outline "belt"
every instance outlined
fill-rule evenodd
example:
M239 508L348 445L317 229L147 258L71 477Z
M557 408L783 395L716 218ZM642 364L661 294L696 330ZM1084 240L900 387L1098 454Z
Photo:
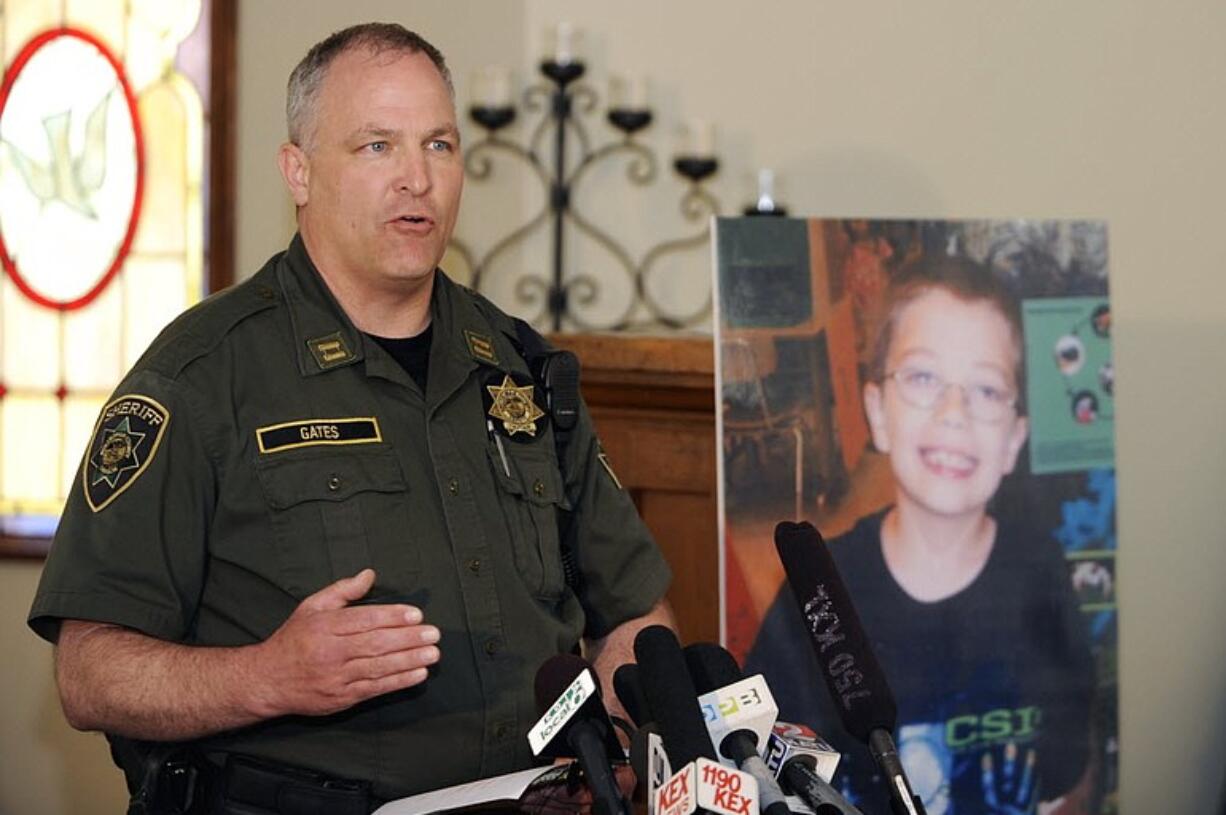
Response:
M316 772L242 755L229 754L221 770L214 811L219 815L367 815L383 803L372 795L369 782L333 778Z

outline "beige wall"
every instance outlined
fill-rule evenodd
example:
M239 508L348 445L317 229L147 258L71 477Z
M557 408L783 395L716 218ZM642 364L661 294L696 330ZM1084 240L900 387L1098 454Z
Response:
M462 103L472 69L499 61L528 72L546 24L565 18L585 28L596 86L613 70L646 73L664 110L648 141L670 152L676 124L694 116L716 120L724 165L715 188L730 209L749 200L755 168L773 166L783 175L783 197L796 214L949 217L1093 217L1110 221L1119 408L1121 649L1124 813L1207 812L1218 799L1226 763L1226 645L1218 621L1226 618L1226 595L1217 584L1226 567L1219 507L1226 485L1226 446L1218 417L1226 398L1219 348L1226 347L1226 245L1218 238L1226 178L1226 47L1226 6L1216 0L1015 3L948 0L925 3L828 3L798 0L736 5L680 0L669 2L400 2L244 0L241 17L239 268L248 271L281 246L293 226L271 158L283 132L280 109L284 77L308 44L333 28L358 19L395 18L421 29L442 47L455 67ZM0 573L0 643L6 654L0 689L0 812L110 812L118 778L104 772L105 755L92 738L70 736L58 718L49 686L48 653L19 623L34 587L34 567L3 563ZM643 245L674 210L678 188L666 178L647 197L603 201L632 244ZM462 231L499 207L470 185ZM680 298L705 283L686 278L673 294Z

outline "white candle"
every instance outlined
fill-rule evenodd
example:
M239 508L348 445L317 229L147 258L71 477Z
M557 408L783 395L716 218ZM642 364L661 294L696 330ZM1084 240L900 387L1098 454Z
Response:
M546 36L547 46L546 50L550 55L553 61L558 64L568 64L576 60L576 54L578 50L579 30L572 24L568 22L559 22L552 28L548 30Z
M513 106L511 72L507 66L488 66L476 72L474 79L473 98L476 105L489 108L504 108Z
M776 208L774 197L774 187L775 175L773 170L764 168L758 171L758 186L759 192L757 204L758 211L772 211Z
M682 152L686 157L707 159L715 157L715 132L714 125L707 120L690 120L686 130L687 136L685 140Z
M623 76L614 76L610 78L609 95L609 108L613 110L622 110L639 112L649 110L647 79L643 77L637 77L630 79Z

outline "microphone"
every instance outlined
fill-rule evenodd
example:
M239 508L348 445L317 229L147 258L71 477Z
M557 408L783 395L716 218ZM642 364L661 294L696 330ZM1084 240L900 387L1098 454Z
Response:
M659 727L651 718L647 701L643 693L639 673L639 666L635 663L628 663L620 666L614 673L613 682L615 692L624 709L637 727L630 740L630 762L637 779L635 799L654 800L655 793L673 774L659 734Z
M719 645L712 643L697 643L686 647L684 655L697 690L705 695L700 697L711 739L719 753L756 779L762 812L768 815L792 815L785 796L758 753L758 746L773 723L778 710L762 676L758 675L746 680L732 655Z
M785 789L802 799L818 815L864 815L861 811L844 798L829 782L839 761L839 753L821 739L809 728L779 721L772 730L765 759L766 765L782 782Z
M845 728L850 734L868 746L875 761L886 777L892 809L896 815L926 815L921 801L914 793L902 767L891 734L896 725L897 705L833 560L818 531L809 523L780 522L775 529L775 543L792 591L798 603L823 676Z
M643 693L653 720L658 724L671 768L681 768L698 758L717 760L705 725L695 689L689 673L681 647L673 631L665 626L653 625L642 629L635 638L634 652L640 668L638 672Z
M614 777L609 758L610 752L620 756L621 748L600 697L599 686L587 661L572 654L558 654L546 661L536 673L535 692L538 709L545 711L527 735L534 756L577 758L593 797L593 811L601 815L630 815L629 805L621 794Z
M648 701L643 693L639 666L635 663L627 663L618 667L614 673L613 684L616 696L635 725L641 728L652 723Z

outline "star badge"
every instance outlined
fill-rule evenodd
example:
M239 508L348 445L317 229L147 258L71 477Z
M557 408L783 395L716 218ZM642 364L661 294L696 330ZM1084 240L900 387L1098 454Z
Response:
M544 411L533 402L534 385L518 386L510 375L505 375L501 385L487 385L487 390L494 401L488 410L488 415L500 420L509 436L523 431L532 436L536 435L536 421L545 415Z

